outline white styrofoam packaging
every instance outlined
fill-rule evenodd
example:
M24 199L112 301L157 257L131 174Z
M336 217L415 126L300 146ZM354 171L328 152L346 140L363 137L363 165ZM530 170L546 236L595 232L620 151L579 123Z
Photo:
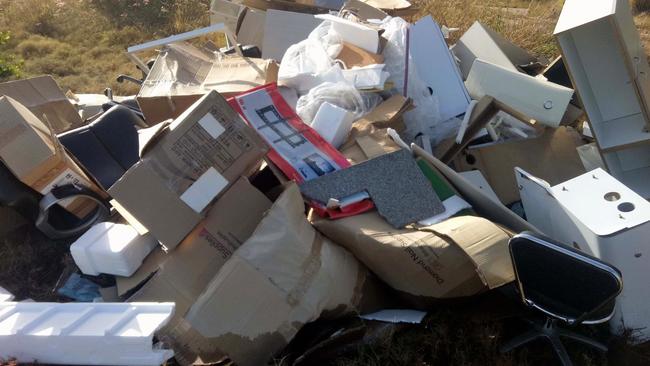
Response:
M89 275L98 275L102 273L128 277L132 275L139 267L144 259L159 243L150 234L140 235L135 228L129 225L120 224L109 222L104 222L94 225L71 245L70 250L73 258L82 273Z
M650 268L650 203L603 170L597 169L552 187L546 182L516 167L515 172L523 205L528 221L549 237L575 247L617 267L623 275L623 292L619 295L614 316L610 321L611 328L616 334L621 334L625 328L633 330L634 339L641 342L650 338L650 306L646 305L650 286L647 273Z
M44 364L89 365L160 365L173 356L173 350L152 348L154 333L168 322L174 311L175 303L65 303L5 302L0 304L0 359L16 358L18 363L31 363L37 361Z
M318 110L310 126L319 133L322 137L336 148L340 147L345 142L354 121L354 115L346 110L330 103L324 102Z

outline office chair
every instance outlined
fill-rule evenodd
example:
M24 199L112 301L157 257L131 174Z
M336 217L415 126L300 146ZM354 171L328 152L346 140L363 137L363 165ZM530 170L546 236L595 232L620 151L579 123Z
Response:
M101 185L105 189L109 188L133 165L139 160L139 149L138 130L144 123L140 117L130 109L124 106L118 105L112 107L90 124L58 135L58 139L65 147Z
M546 338L551 344L562 365L568 366L572 363L560 338L568 338L589 345L606 353L606 346L588 337L560 327L560 323L570 327L582 324L597 324L606 322L612 317L616 298L622 289L622 275L616 268L600 260L568 246L531 232L524 232L512 238L509 243L510 254L515 271L518 292L525 305L545 315L546 321L541 325L528 321L533 325L532 329L506 343L500 350L505 353L539 338Z

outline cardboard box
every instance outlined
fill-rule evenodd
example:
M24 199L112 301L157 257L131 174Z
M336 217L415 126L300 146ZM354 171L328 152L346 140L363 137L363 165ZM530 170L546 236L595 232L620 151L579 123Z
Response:
M576 148L584 144L580 136L574 129L567 127L560 127L556 129L548 128L544 129L542 134L538 137L527 139L517 139L501 142L470 146L453 160L457 171L480 170L503 204L510 204L519 200L519 190L511 171L516 167L520 167L548 181L552 184L556 184L584 173L584 167Z
M255 87L277 81L278 64L273 61L260 59L244 58L237 56L229 56L219 60L216 57L186 43L177 43L166 46L157 58L155 63L143 84L137 98L138 103L145 116L147 124L151 126L164 120L176 118L202 96L212 90L216 90L227 98Z
M356 311L358 305L364 301L364 288L367 283L367 270L347 251L315 231L305 217L303 200L296 183L291 183L267 213L252 235L225 264L193 306L186 318L194 328L212 341L239 366L254 366L263 365L275 354L284 348L305 324L318 318L325 313L332 318Z
M48 127L23 105L8 96L2 96L0 100L0 159L19 180L43 195L49 193L54 187L66 184L79 184L91 189L97 193L105 196L104 192L96 186L63 149L56 138L50 131ZM79 198L62 204L67 210L81 218L90 213L95 206L94 202Z
M149 256L135 275L130 278L117 278L118 290L121 296L155 273L153 277L137 292L129 298L128 302L150 302L173 301L177 304L175 313L168 325L158 332L158 337L174 347L177 360L182 364L190 364L196 361L215 362L222 358L223 354L215 349L215 345L191 328L184 318L187 312L208 284L239 246L249 238L266 212L271 206L271 202L245 179L241 178L213 205L201 222L174 251L168 254L155 253Z
M8 96L14 99L26 107L39 119L47 125L48 121L55 133L60 133L72 128L78 127L82 125L82 121L76 109L61 90L54 79L50 76L42 76L34 78L8 82L0 84L0 95ZM43 121L43 115L47 117L47 121Z
M261 161L268 147L255 131L249 127L217 92L213 91L203 97L168 126L160 125L148 143L144 145L140 161L109 189L111 196L133 217L146 228L168 249L173 249L200 221L205 208L234 181L252 171Z

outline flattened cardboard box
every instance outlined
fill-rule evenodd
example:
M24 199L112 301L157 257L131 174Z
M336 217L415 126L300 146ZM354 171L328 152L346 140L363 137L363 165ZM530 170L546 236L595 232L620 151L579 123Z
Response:
M458 171L465 171L477 169L482 173L503 204L510 204L519 200L519 189L512 171L516 167L520 167L545 180L552 184L558 184L579 175L583 174L585 170L576 148L584 144L578 132L571 128L561 126L556 129L546 128L539 137L527 139L519 139L497 143L473 146L469 147L453 161Z
M178 361L182 364L190 364L198 360L205 362L216 362L222 358L223 354L215 350L216 346L193 329L184 319L186 313L201 294L210 281L238 247L250 237L265 213L271 206L271 202L245 179L241 178L218 199L201 222L173 252L166 254L154 253L148 257L142 267L130 278L117 278L118 291L121 295L135 287L155 272L154 276L137 292L129 298L128 302L148 302L173 301L177 304L174 317L157 335L174 347Z
M220 61L216 57L186 43L175 43L167 46L158 56L155 63L143 84L137 98L138 103L145 116L147 124L151 126L164 120L176 118L202 96L212 90L216 90L227 98L255 87L277 81L278 64L270 60L243 58L236 56L223 57Z
M76 109L61 90L54 79L49 75L34 78L8 82L0 84L0 95L9 96L25 106L41 120L44 114L54 130L55 133L60 133L72 128L78 127L83 123Z
M111 196L134 218L168 249L173 249L199 223L206 207L233 182L253 171L261 161L267 150L266 144L230 107L219 93L212 91L199 100L172 123L153 136L143 148L140 161L109 189Z
M84 173L67 154L45 124L20 103L10 97L4 96L0 98L0 158L18 179L41 194L48 194L54 187L66 184L78 184L91 189L101 195L106 195ZM83 217L92 211L96 205L88 200L79 199L61 203L67 210L79 217Z

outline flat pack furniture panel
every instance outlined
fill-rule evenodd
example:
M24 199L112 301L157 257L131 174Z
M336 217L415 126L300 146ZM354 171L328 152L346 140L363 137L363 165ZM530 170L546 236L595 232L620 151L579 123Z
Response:
M438 99L441 120L446 120L464 114L471 99L466 89L452 54L447 45L440 27L431 17L427 15L409 28L409 51L416 68L418 76L424 84L431 89Z
M466 81L467 90L474 99L479 99L487 95L492 97L547 126L558 127L562 120L573 95L573 90L560 85L549 82L481 60L476 58Z
M262 47L262 55L264 59L273 59L277 61L281 61L286 51L290 46L306 39L315 28L322 23L322 20L314 18L313 15L270 9L266 12L264 30L264 35Z
M520 71L519 66L529 64L536 61L536 58L531 55L526 51L512 43L486 25L476 21L459 40L452 49L454 55L460 59L460 68L464 80L468 77L470 70L475 59L479 58L489 62L503 67L516 72Z
M555 35L559 43L565 64L586 111L592 132L608 169L614 176L646 198L650 198L650 185L644 184L650 176L650 164L646 164L645 157L650 151L650 133L646 131L650 125L649 111L650 89L650 68L627 2L622 0L593 0L586 6L581 0L567 0L555 30ZM638 148L634 153L620 153L633 147Z
M603 170L597 169L554 186L516 167L515 173L524 209L529 222L550 237L584 251L617 267L623 274L624 290L617 300L616 312L610 323L612 330L620 335L623 331L623 327L632 329L637 340L642 341L650 338L650 307L646 306L650 283L647 279L647 271L650 266L650 203Z
M46 364L91 365L160 365L173 356L172 349L152 349L154 333L168 322L174 311L175 303L65 303L1 302L0 310L0 358L7 359L14 357L20 363L31 363L35 361Z

